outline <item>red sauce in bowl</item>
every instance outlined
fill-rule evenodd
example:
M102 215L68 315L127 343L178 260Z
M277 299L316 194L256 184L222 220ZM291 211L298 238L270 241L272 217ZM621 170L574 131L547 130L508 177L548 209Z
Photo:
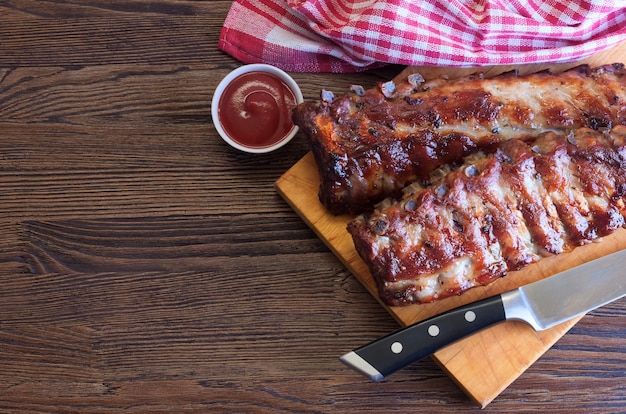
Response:
M297 104L295 95L283 81L273 74L256 71L245 73L237 77L224 89L218 105L218 114L222 127L228 136L238 144L246 147L261 148L276 144L286 137L294 127L291 117L292 110Z

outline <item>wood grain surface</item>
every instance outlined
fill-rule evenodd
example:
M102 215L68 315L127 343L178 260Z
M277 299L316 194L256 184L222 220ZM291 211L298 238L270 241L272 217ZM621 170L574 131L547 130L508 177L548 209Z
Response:
M397 323L277 193L273 183L309 151L301 136L271 155L253 156L232 150L217 135L210 118L210 101L217 82L240 63L217 50L217 39L231 1L113 0L104 2L8 0L0 5L0 413L20 413L339 412L475 412L481 411L432 360L423 360L376 385L343 366L337 359L343 352L397 328ZM586 316L483 411L488 412L578 412L613 413L626 411L625 364L626 304L621 300ZM307 99L317 99L321 86L340 92L355 83L368 87L397 75L403 68L391 67L363 74L293 74Z

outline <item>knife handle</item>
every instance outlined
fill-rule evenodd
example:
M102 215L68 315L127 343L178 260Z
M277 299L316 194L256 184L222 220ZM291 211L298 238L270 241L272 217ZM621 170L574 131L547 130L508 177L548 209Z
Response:
M441 348L482 329L506 319L503 303L500 294L480 301L459 307L402 329L346 354L340 358L343 362L358 370L373 380L378 381L390 374L416 361L432 354Z

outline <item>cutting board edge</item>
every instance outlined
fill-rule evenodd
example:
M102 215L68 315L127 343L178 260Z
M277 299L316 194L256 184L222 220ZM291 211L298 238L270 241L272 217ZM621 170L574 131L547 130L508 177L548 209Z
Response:
M522 368L514 375L501 382L499 387L494 388L490 393L479 393L476 388L467 387L464 382L465 378L455 369L452 369L441 360L441 354L445 352L446 348L435 353L432 357L433 360L451 379L470 399L482 409L485 408L523 374L548 351L571 329L586 315L581 315L550 329L557 332L553 335L542 336L542 343L545 349L539 350L527 361L521 365ZM504 322L505 324L511 322Z
M321 240L350 272L353 276L360 271L354 267L352 262L345 258L341 252L336 247L332 241L328 239L324 233L320 231L310 219L302 212L300 207L295 204L289 197L289 192L283 186L285 174L278 179L275 183L275 189L279 194L294 211ZM399 318L397 314L390 309L379 297L377 289L369 284L364 282L361 278L355 277L361 284L373 297L401 326L405 326L407 324ZM310 156L312 153L308 153L305 157Z

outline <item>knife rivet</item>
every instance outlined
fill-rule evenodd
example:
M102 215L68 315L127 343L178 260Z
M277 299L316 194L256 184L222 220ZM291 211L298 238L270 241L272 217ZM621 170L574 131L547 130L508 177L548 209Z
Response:
M467 311L464 316L466 321L472 323L470 322L474 322L476 318L476 316L475 312L471 311Z
M402 352L403 348L403 345L399 342L394 342L391 346L391 350L394 354L398 354Z
M430 325L428 329L428 334L433 337L437 336L439 334L440 330L438 326L436 325Z

